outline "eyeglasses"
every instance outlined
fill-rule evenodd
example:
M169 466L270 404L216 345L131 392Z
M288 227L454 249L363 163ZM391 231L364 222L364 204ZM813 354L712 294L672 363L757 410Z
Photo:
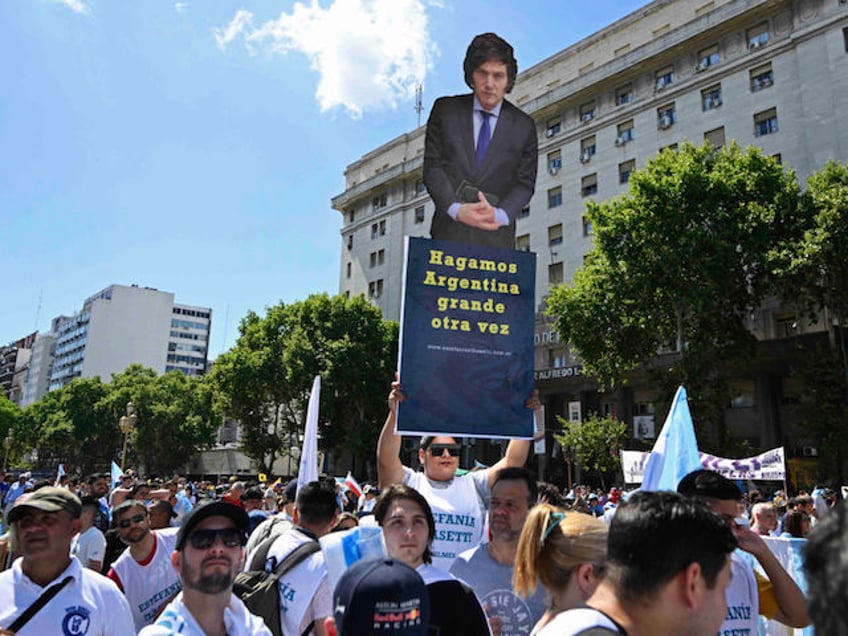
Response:
M222 542L225 547L234 547L243 545L246 541L243 533L240 529L233 527L229 528L198 530L191 533L188 537L188 541L194 549L201 550L205 550L210 548L215 544L217 537L221 537Z
M432 455L437 457L442 455L446 449L451 457L459 457L461 453L461 444L432 444L429 448Z
M143 513L139 513L127 519L123 519L119 521L119 527L124 529L129 527L133 524L141 523L147 515Z

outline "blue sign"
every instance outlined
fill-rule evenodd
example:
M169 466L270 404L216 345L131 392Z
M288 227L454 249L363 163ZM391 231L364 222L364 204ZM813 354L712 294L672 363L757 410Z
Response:
M505 250L420 238L407 238L404 301L401 321L400 378L406 399L399 405L397 431L403 434L506 438L533 438L533 411L525 405L533 390L535 253Z

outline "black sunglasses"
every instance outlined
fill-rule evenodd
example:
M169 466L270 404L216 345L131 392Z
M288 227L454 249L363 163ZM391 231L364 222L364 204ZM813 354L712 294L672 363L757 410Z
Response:
M122 528L126 528L130 527L134 523L140 523L145 519L146 515L145 513L140 513L129 518L120 520L118 525Z
M217 537L221 537L224 547L234 547L244 545L245 539L243 532L239 528L229 527L231 528L198 530L189 534L188 541L194 549L201 550L209 549L215 544Z
M433 456L442 456L446 449L451 457L459 457L461 453L461 444L433 444L428 448Z

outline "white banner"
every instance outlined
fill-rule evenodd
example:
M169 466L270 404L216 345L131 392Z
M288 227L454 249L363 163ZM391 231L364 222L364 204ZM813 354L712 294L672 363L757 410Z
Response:
M781 481L785 479L785 460L783 447L779 447L753 457L740 459L727 459L701 452L700 459L702 466L707 469L716 471L729 479L760 480L772 480ZM620 455L625 482L638 484L642 483L645 468L650 452L621 450Z

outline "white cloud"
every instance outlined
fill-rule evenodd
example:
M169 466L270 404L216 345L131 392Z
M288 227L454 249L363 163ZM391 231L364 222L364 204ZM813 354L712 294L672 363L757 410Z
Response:
M176 11L181 14L185 13L187 9L188 5L186 2L176 2L174 6Z
M256 27L249 11L240 9L226 27L214 30L214 36L222 49L241 37L249 51L283 54L294 51L307 55L311 66L319 75L316 97L322 112L343 106L356 118L364 112L396 107L398 101L413 98L416 87L424 78L438 52L428 33L427 6L441 6L438 1L416 0L334 0L326 10L314 0L309 4L296 3L290 13L283 12L276 20L270 20Z
M90 7L82 0L55 0L69 8L76 13L83 14L88 14L90 11Z

